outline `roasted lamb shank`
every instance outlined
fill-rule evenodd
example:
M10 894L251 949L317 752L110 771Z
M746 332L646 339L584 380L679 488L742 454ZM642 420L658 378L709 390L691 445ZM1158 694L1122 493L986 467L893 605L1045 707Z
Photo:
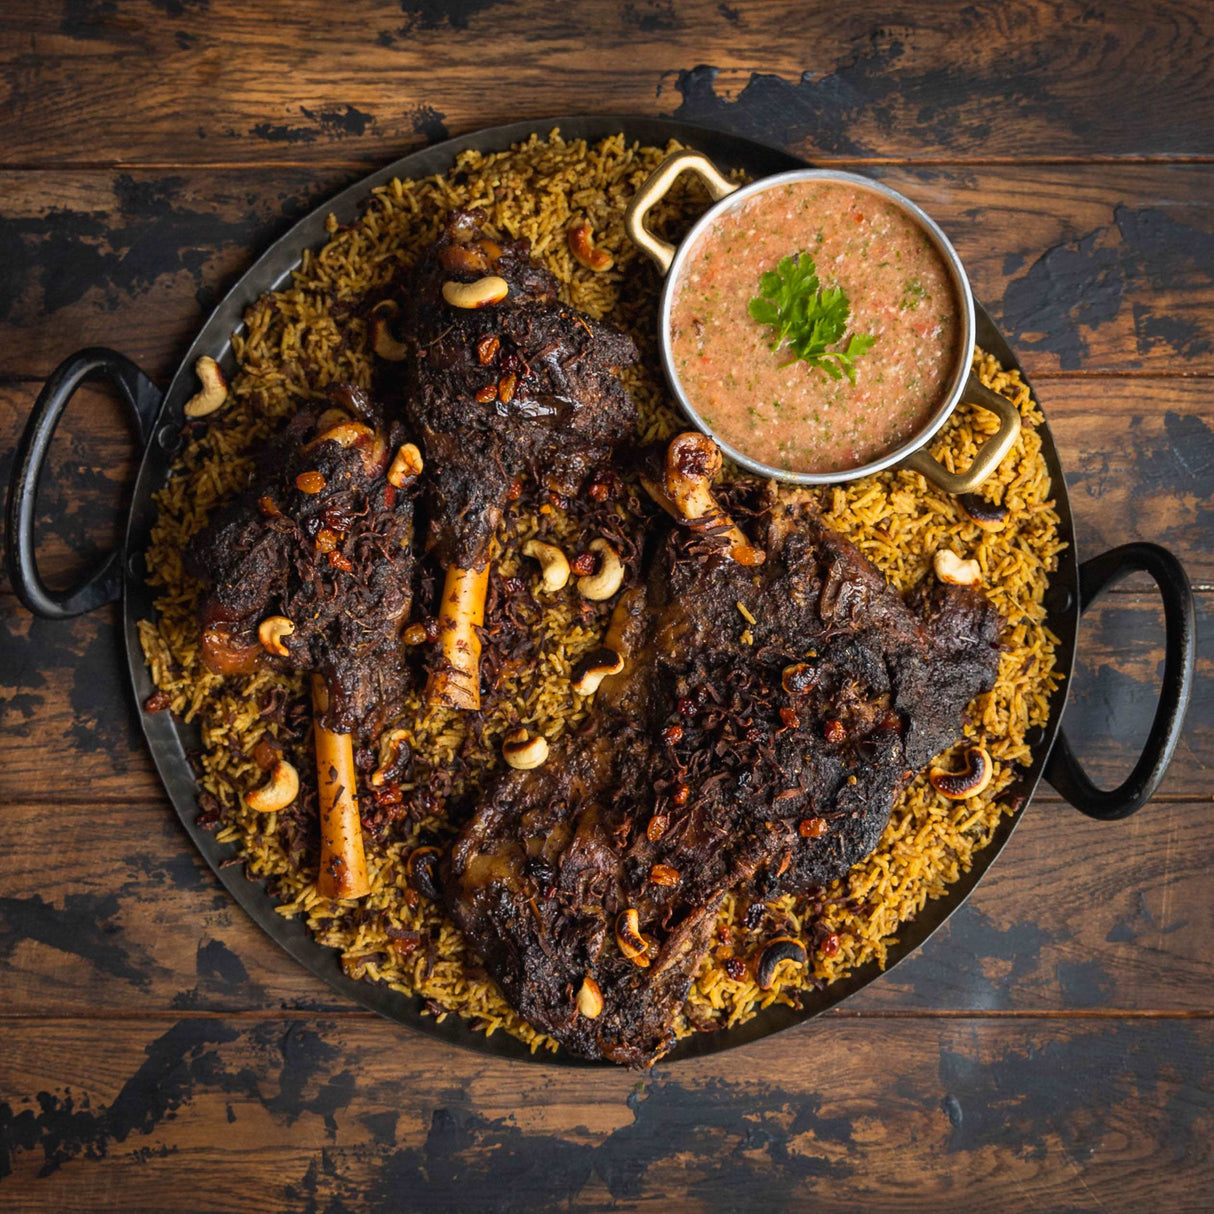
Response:
M186 564L205 584L201 613L203 659L210 669L221 674L246 673L267 662L312 673L321 811L321 892L331 897L362 896L367 884L356 797L351 732L358 728L377 734L382 712L404 687L407 676L401 657L401 634L411 610L413 569L411 489L421 469L420 453L362 392L345 385L334 394L343 407L306 406L256 452L252 484L237 502L221 511L195 539ZM282 795L252 795L245 797L252 808L279 809Z
M753 539L717 505L709 483L720 456L702 435L677 438L650 489L685 525L673 528L645 586L629 593L619 605L604 647L624 657L624 670L603 682L592 729L555 747L543 768L501 777L452 848L445 897L458 924L520 1014L582 1056L640 1065L659 1057L673 1042L672 1025L707 948L722 897L731 889L763 901L785 892L807 892L841 875L876 847L895 798L918 768L961 736L962 710L975 695L993 686L998 658L998 616L988 601L973 590L930 583L901 599L851 544L825 526L806 502L769 502Z
M617 375L637 357L630 337L557 301L557 280L530 258L527 240L496 242L484 234L482 211L456 211L449 216L437 241L414 275L404 298L399 327L406 347L402 393L405 416L421 444L428 469L425 497L429 519L427 545L447 571L439 620L443 663L431 680L430 693L441 703L472 709L479 708L479 640L475 628L482 622L490 543L505 505L527 476L538 486L570 493L635 430L636 409Z

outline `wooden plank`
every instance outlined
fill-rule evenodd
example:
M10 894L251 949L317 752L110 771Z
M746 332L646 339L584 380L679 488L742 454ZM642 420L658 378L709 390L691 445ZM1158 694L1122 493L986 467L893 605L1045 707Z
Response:
M1062 370L1210 374L1214 368L1214 165L1073 166L954 168L877 167L872 172L925 206L952 236L972 278L975 293L999 318L1031 373ZM0 375L42 378L66 355L85 344L109 344L125 352L162 381L172 373L197 329L237 276L290 222L352 179L349 169L80 170L65 180L58 172L0 172L0 244L8 264L0 290Z
M0 730L3 736L0 767L0 799L39 797L90 802L112 798L157 799L162 795L138 722L117 626L118 613L114 606L65 622L33 619L8 593L0 599Z
M967 1010L1025 1013L1077 1011L1198 1012L1209 1009L1214 966L1207 944L1214 929L1214 882L1205 863L1214 843L1214 821L1205 802L1154 802L1126 824L1097 824L1056 803L1034 804L1001 857L965 907L918 953L846 1004L843 1014ZM9 844L0 883L0 971L6 1015L158 1015L180 1010L211 1012L346 1009L352 1007L288 957L233 902L202 862L166 804L53 805L16 802L4 810Z
M166 801L100 806L86 804L12 804L13 862L0 880L0 970L9 980L3 1004L5 1014L51 1013L90 1016L106 1012L149 1014L179 1010L228 1011L349 1008L353 1007L278 948L228 895L197 852Z
M1041 380L1035 387L1053 433L1066 478L1079 554L1083 560L1124 543L1141 540L1159 543L1177 553L1195 586L1214 588L1214 418L1211 406L1211 384L1205 380Z
M324 1209L724 1209L938 1209L963 1199L972 1208L1004 1208L1012 1192L1017 1206L1067 1211L1201 1208L1214 1182L1209 1154L1211 1053L1214 1026L1209 1021L1057 1022L970 1020L819 1023L729 1054L644 1074L532 1068L452 1051L375 1020L187 1020L135 1023L10 1020L0 1041L1 1119L11 1172L1 1183L6 1201L25 1211Z
M512 4L499 0L443 5L406 0L399 7L358 0L343 5L339 22L324 0L301 0L289 7L214 0L166 5L9 4L0 23L6 123L0 153L7 163L343 161L371 165L424 140L497 122L582 110L673 115L801 148L822 158L1209 155L1213 101L1209 9L1198 0L1121 4L1097 11L1075 0L961 8L944 0L917 4L913 23L891 2L839 10L769 1L736 6L705 0ZM130 106L131 81L138 81L139 106Z

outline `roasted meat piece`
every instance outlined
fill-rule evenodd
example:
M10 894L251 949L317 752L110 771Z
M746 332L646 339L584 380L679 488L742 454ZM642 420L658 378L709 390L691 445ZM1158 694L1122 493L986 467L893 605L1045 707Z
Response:
M469 568L481 565L514 481L523 475L567 493L576 490L588 473L635 431L636 408L617 376L636 359L636 349L628 336L557 301L557 280L531 259L527 240L496 242L483 234L483 211L452 212L428 257L419 268L404 300L400 330L412 355L405 360L404 410L421 444L429 472L426 489L430 528L426 543L443 564ZM444 284L463 284L499 277L509 289L504 299L476 307L453 307L444 296Z
M448 571L439 620L444 664L430 680L432 698L465 709L479 708L479 639L475 631L483 616L489 545L506 503L526 476L537 486L571 494L635 430L636 409L619 379L619 371L636 360L636 349L628 336L559 302L554 276L531 260L527 240L498 242L484 234L482 211L452 212L434 246L413 277L403 301L400 328L408 353L401 390L405 416L421 443L426 461L427 545Z
M660 1056L673 1041L672 1025L708 945L721 899L731 889L756 900L811 890L841 875L876 847L895 798L918 767L959 738L965 704L995 683L999 619L991 603L971 589L929 583L902 599L852 545L824 525L806 500L766 501L749 536L701 491L699 509L683 513L678 494L658 491L691 526L674 528L644 587L630 593L618 607L606 644L625 658L624 672L603 682L591 729L556 746L542 769L502 776L454 845L445 895L457 922L519 1012L578 1054L638 1065ZM578 997L588 979L603 1004L596 1016L579 1009Z
M346 387L336 393L345 408L307 406L256 451L252 484L236 503L219 512L195 540L187 556L187 567L206 584L201 618L204 660L217 673L236 673L268 660L322 675L329 692L324 725L348 733L400 691L405 675L400 657L401 633L410 615L413 566L411 476L387 478L390 465L405 436L399 424L389 430L379 409L362 393Z

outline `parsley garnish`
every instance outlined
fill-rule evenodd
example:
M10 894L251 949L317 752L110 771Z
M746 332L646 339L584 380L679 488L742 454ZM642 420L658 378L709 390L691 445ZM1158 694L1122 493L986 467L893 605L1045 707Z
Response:
M796 256L784 257L775 270L763 273L760 278L760 295L750 300L749 313L753 319L773 329L775 336L770 345L772 352L787 344L794 356L785 366L800 359L813 367L821 367L832 379L839 380L845 375L851 383L855 382L854 359L869 350L875 340L873 335L852 334L843 349L828 349L845 337L850 312L850 302L841 288L821 288L813 258L805 251Z

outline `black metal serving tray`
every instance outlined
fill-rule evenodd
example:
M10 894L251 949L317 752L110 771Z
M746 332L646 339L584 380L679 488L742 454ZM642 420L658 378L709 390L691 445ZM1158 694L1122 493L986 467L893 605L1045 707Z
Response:
M218 843L210 830L197 826L197 787L186 756L198 734L167 713L147 713L142 707L154 689L139 643L136 623L154 617L153 594L144 581L144 556L156 511L152 496L165 482L181 436L184 402L195 392L194 361L204 353L216 358L229 376L236 371L230 336L241 327L244 311L261 295L285 285L306 250L326 242L325 219L332 213L342 225L356 221L373 188L396 177L414 178L447 171L463 150L497 151L539 132L595 141L622 131L629 141L662 146L673 139L703 151L720 166L760 176L804 165L805 161L753 141L677 122L640 117L580 116L511 124L477 132L412 153L337 194L278 239L240 279L208 319L163 394L133 363L110 349L91 348L71 356L52 374L36 404L18 450L8 507L8 552L13 585L31 611L61 619L124 597L123 620L131 682L152 756L183 827L226 888L254 920L294 958L349 1000L433 1037L491 1055L569 1065L586 1065L564 1053L533 1055L522 1042L502 1032L487 1038L455 1014L439 1022L425 1011L423 1000L344 976L336 951L312 941L301 920L280 917L261 883L246 878L231 846ZM1047 595L1048 625L1059 639L1058 668L1065 677L1052 699L1048 726L1031 740L1033 760L1005 796L1020 799L1021 809L1005 818L970 870L901 930L887 958L887 970L921 946L968 897L1010 838L1043 775L1082 812L1107 820L1125 817L1145 803L1160 782L1178 738L1192 678L1195 644L1193 604L1184 570L1169 552L1150 544L1127 544L1079 566L1065 478L1048 424L1040 433L1066 545ZM49 591L38 576L32 543L38 477L58 419L78 384L95 377L113 381L135 420L145 446L123 548L78 589L61 594ZM1134 570L1147 570L1159 584L1165 605L1166 655L1162 695L1146 748L1131 776L1117 789L1105 793L1088 782L1059 728L1075 659L1079 615L1102 591ZM800 1009L774 1005L736 1028L692 1036L678 1044L666 1062L733 1048L800 1023L842 1002L878 978L882 970L873 962L823 990L804 992ZM978 306L978 343L1007 366L1020 369L1018 359L984 308Z

